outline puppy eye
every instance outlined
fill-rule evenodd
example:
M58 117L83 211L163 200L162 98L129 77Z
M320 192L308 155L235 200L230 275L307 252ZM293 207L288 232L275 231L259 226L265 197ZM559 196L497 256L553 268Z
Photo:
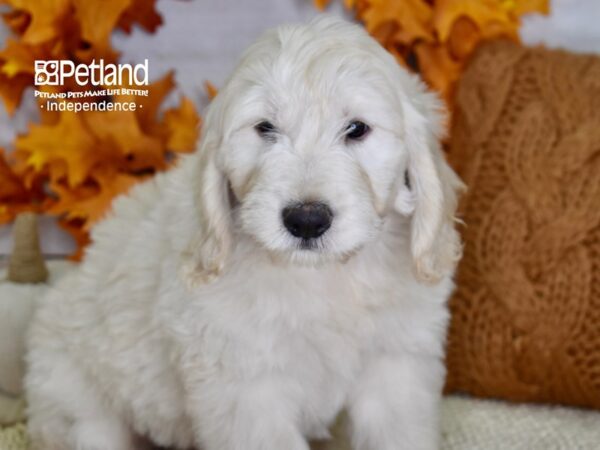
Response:
M364 123L365 122L359 121L352 121L348 126L345 131L345 135L346 139L351 140L359 140L363 138L370 130L369 126Z
M256 125L254 127L258 134L262 137L266 136L275 132L276 132L276 129L274 125L267 121L262 121Z

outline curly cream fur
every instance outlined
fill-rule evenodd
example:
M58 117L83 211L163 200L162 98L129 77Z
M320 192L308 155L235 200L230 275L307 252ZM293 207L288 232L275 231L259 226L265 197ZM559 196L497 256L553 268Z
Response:
M307 439L327 437L329 426L342 408L349 413L354 448L361 450L432 450L438 446L438 407L444 376L444 343L448 314L445 302L452 288L451 275L461 246L452 225L459 180L444 161L438 142L441 126L440 103L359 27L328 16L305 25L287 26L266 33L248 51L209 109L199 151L181 160L177 168L142 185L115 202L113 215L94 229L93 242L80 269L62 281L39 304L29 335L27 390L32 440L39 450L126 450L140 434L163 446L212 450L308 450ZM332 227L307 250L282 226L281 211L288 203L308 200L327 202L333 212ZM349 120L365 121L372 130L363 140L351 142L343 137ZM279 129L272 139L261 138L253 126L267 119Z

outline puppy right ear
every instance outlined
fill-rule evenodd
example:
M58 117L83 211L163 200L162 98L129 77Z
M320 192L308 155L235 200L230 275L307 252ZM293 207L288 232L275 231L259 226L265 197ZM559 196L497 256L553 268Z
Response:
M458 195L464 188L463 183L446 162L439 141L443 124L442 107L435 96L425 91L424 87L413 78L412 99L403 99L403 106L405 125L405 140L408 158L406 180L399 193L395 205L396 209L400 214L411 217L411 250L416 275L422 282L437 282L452 271L461 255L462 249L459 235L454 226Z
M232 238L231 209L229 199L227 178L218 166L218 149L223 138L214 126L214 114L209 113L204 126L202 142L197 157L193 159L199 164L194 181L194 203L199 221L199 229L188 245L182 256L182 276L189 285L197 285L211 282L219 276L223 271L230 252ZM213 105L213 112L217 105Z

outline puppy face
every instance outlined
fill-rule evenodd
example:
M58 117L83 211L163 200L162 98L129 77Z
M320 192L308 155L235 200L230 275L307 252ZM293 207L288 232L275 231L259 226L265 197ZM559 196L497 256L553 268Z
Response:
M267 33L247 52L232 77L213 102L206 118L200 155L202 168L198 193L203 229L191 252L195 271L220 273L235 234L242 231L271 253L300 265L345 259L378 235L382 223L390 213L412 215L412 248L415 259L420 258L423 271L434 270L433 261L424 262L442 231L447 208L451 220L455 204L453 193L459 182L438 154L437 141L440 123L438 102L360 27L327 16L306 26L284 27ZM233 215L228 198L234 198L235 210ZM413 186L408 186L406 173Z
M314 58L288 61L271 69L240 92L241 107L234 114L235 129L222 149L223 168L240 206L239 222L243 230L268 250L302 264L341 258L354 252L375 236L388 207L397 174L405 164L406 154L401 149L401 139L393 129L394 111L378 87L383 83L366 79L369 75L358 69L336 74L337 62L324 59L317 53ZM314 72L333 72L325 77L314 76Z

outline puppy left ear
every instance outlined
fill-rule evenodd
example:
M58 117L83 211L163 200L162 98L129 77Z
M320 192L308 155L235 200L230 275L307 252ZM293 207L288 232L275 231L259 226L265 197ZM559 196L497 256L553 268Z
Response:
M436 96L426 91L424 87L418 80L409 79L418 86L408 91L418 94L413 98L402 98L402 106L404 118L404 139L408 156L406 176L406 181L399 191L394 208L401 214L411 216L411 253L416 274L419 279L426 282L437 282L452 271L462 252L462 248L458 234L454 227L458 196L458 192L464 189L464 184L446 162L441 147L440 140L443 133L445 113L441 103Z
M227 179L218 166L217 160L219 142L213 134L214 130L209 126L210 120L209 113L203 133L204 137L202 144L195 159L197 175L194 180L195 204L199 222L199 229L188 245L182 256L182 274L185 281L190 285L195 285L209 283L218 277L223 271L230 252L232 238L231 223L231 208L229 198Z

